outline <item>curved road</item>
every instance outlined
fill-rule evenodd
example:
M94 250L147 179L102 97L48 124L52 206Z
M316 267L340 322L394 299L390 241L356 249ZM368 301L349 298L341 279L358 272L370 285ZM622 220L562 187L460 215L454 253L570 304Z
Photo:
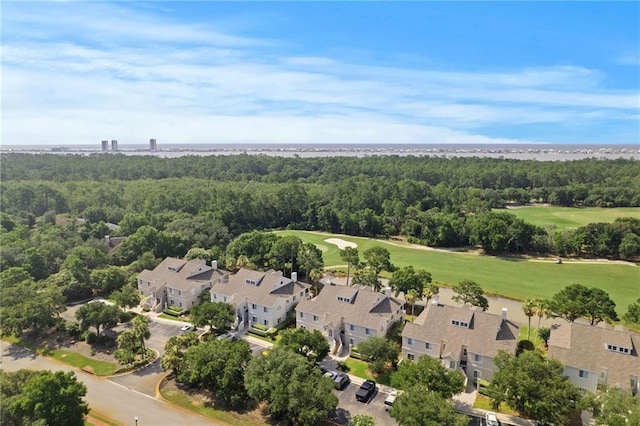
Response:
M76 375L86 386L88 391L85 398L90 408L124 425L154 426L199 425L226 425L173 406L151 396L131 389L125 385L119 384L111 380L95 376L45 357L37 356L29 350L0 341L1 349L1 368L7 371L15 371L21 369L64 371L73 371ZM114 380L122 381L127 376L122 376ZM137 415L138 421L134 421Z

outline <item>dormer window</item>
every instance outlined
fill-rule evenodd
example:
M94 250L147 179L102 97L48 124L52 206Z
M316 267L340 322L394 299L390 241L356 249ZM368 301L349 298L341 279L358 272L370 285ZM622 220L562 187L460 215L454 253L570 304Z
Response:
M624 347L615 345L607 344L606 343L606 348L611 351L626 354L630 354L632 349Z
M244 281L248 284L252 285L256 285L256 281L255 280L247 279Z
M467 328L469 327L469 323L456 320L452 320L451 323L452 325L460 327Z
M342 302L351 303L351 300L348 298L340 296L339 297L338 295L337 300Z

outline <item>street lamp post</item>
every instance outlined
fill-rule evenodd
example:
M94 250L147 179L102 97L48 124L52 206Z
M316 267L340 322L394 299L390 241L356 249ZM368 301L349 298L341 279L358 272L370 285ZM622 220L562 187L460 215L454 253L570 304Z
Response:
M138 416L135 416L134 418L135 422L135 426L139 425L138 424Z

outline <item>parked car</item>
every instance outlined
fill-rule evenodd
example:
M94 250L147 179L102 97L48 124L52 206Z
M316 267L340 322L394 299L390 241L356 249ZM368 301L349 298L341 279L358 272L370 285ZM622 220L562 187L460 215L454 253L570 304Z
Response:
M368 402L375 393L377 389L375 381L370 380L366 380L360 387L356 393L356 400L362 402Z
M195 331L195 326L191 324L186 324L180 329L180 333L183 334L184 334L191 331Z
M322 375L329 378L333 381L335 389L341 390L345 388L350 382L350 378L347 374L340 372L331 371L327 371Z
M385 411L389 411L392 408L395 401L401 391L394 390L388 395L383 404L384 404Z
M486 425L489 426L500 426L500 422L499 422L495 413L491 412L487 412L486 415Z
M229 339L232 341L237 341L238 337L237 338L237 333L231 332L227 332L225 333L220 335L215 339L220 340L224 340Z

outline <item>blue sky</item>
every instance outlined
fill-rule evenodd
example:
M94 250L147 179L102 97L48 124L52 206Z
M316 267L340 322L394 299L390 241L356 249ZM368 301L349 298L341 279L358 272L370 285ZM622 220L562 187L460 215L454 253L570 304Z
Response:
M640 2L195 2L3 1L2 10L2 144L97 144L104 139L118 139L121 144L145 143L153 136L161 143L547 143L640 144Z

